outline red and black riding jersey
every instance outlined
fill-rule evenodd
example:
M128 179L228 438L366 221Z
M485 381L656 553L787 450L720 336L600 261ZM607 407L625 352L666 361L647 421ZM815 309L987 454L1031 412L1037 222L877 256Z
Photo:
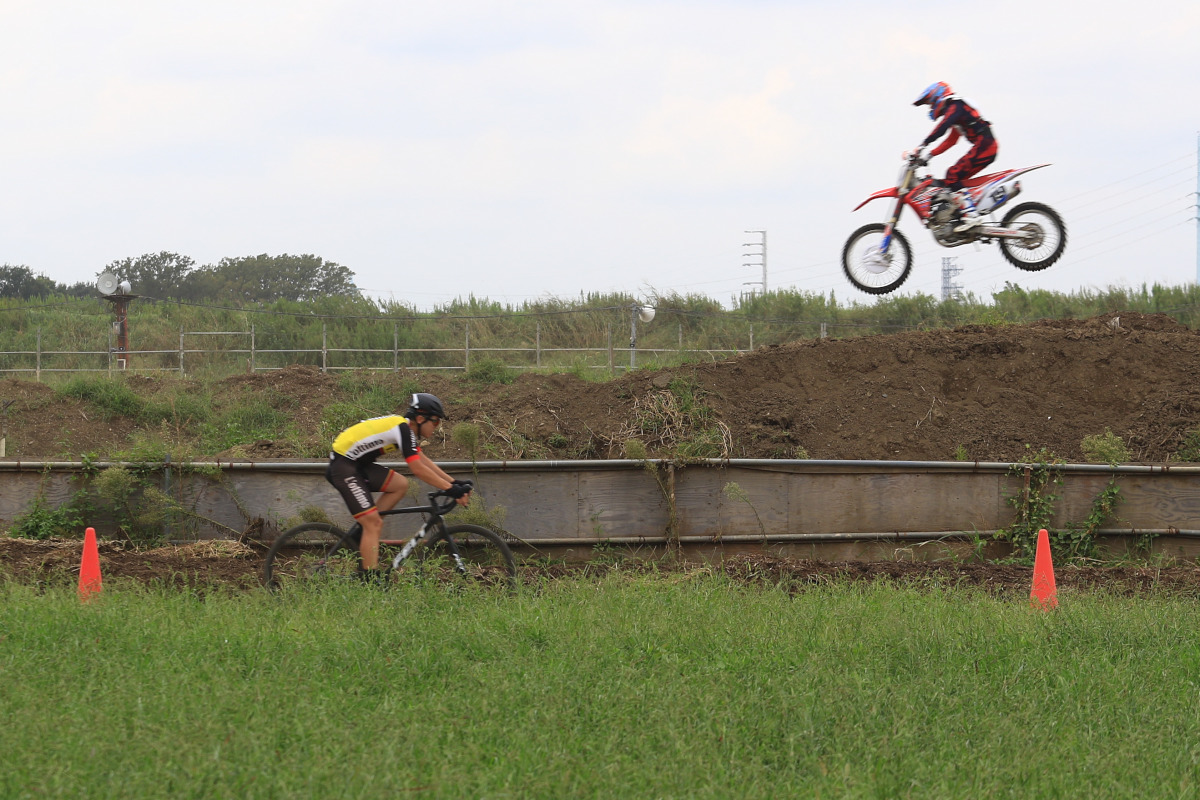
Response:
M974 144L982 140L993 138L990 123L974 108L958 97L946 101L946 112L939 123L922 144L927 146L949 132L951 136L930 155L938 155L957 141L959 134L965 135L968 141Z

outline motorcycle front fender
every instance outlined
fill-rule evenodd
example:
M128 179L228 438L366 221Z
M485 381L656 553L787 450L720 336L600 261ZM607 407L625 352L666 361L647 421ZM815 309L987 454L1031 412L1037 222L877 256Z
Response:
M855 207L855 212L874 200L879 199L896 198L898 195L897 190L894 186L893 188L878 191L872 194L865 200Z

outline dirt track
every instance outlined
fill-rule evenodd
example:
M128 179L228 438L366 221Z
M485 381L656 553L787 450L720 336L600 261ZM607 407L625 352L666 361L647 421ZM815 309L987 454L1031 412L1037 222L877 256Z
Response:
M887 581L918 587L967 588L1002 596L1027 597L1031 587L1030 567L984 563L829 562L740 555L712 564L658 561L651 565L633 562L525 567L522 571L523 584L533 586L544 580L584 574L598 576L614 571L636 573L652 568L656 573L715 572L746 584L780 586L792 592L835 582ZM162 584L206 591L219 587L238 590L258 588L262 554L230 540L136 552L112 542L100 543L101 576L110 583ZM1060 593L1099 590L1126 596L1157 592L1200 597L1200 568L1194 566L1152 567L1059 566L1055 577ZM83 543L76 541L0 540L0 574L27 584L77 584Z
M652 456L665 453L696 432L686 425L653 434L630 429L638 411L683 384L710 412L710 422L726 431L726 456L755 457L841 459L940 460L1022 461L1043 447L1066 461L1083 461L1082 439L1109 429L1124 440L1136 462L1164 462L1174 457L1189 433L1200 429L1200 336L1165 316L1122 313L1092 319L926 331L843 340L800 341L715 363L633 373L605 383L590 383L569 375L523 375L510 385L479 386L438 376L384 375L381 381L417 380L447 401L453 420L476 422L484 436L479 458L623 458L623 443L632 435L645 440ZM12 398L8 430L21 432L8 454L25 460L70 458L87 452L101 458L126 446L138 423L124 417L102 418L84 402L60 397L43 384L8 379L0 382L0 401ZM271 373L238 376L225 380L216 395L230 402L249 393L281 399L302 435L285 442L267 441L209 456L223 458L292 458L321 452L328 445L318 437L322 409L345 396L336 377L300 367ZM131 558L113 549L107 556L111 569L136 579L191 574L225 583L251 583L259 561L254 554L208 554L169 548ZM0 544L0 569L28 576L59 573L70 548L44 551L37 545ZM467 460L472 456L444 434L427 449L436 460ZM841 573L846 570L763 559L754 562L799 575ZM994 567L991 578L960 576L952 580L1007 586L1006 568ZM1140 587L1149 579L1132 571L1118 585ZM152 393L159 380L133 377L130 382ZM1187 569L1171 580L1194 580ZM133 563L153 565L148 575Z

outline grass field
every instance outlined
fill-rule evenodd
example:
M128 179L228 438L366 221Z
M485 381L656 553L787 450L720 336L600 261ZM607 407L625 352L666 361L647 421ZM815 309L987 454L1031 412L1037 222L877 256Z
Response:
M429 584L382 593L355 586L274 596L149 590L107 584L99 599L81 606L71 586L41 591L9 583L0 590L0 796L228 798L493 797L1039 797L1197 797L1200 780L1200 632L1192 599L1062 595L1056 613L1033 612L1022 600L968 592L875 585L815 587L797 595L691 574L562 579L512 597L483 591L456 594Z

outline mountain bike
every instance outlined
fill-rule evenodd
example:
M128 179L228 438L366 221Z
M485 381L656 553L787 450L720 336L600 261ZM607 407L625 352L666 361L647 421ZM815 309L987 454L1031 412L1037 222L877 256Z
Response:
M380 511L381 516L420 514L428 519L409 540L387 539L385 533L380 542L380 564L390 561L391 571L379 575L384 582L394 581L401 572L416 571L423 575L503 586L513 590L518 586L514 555L504 539L494 531L474 524L446 524L444 516L456 507L456 500L439 491L428 493L429 504ZM275 539L265 557L263 584L272 591L292 583L316 580L347 580L359 576L361 565L359 550L362 528L357 522L346 531L331 523L307 522L288 529ZM410 570L410 561L415 562L415 570Z

